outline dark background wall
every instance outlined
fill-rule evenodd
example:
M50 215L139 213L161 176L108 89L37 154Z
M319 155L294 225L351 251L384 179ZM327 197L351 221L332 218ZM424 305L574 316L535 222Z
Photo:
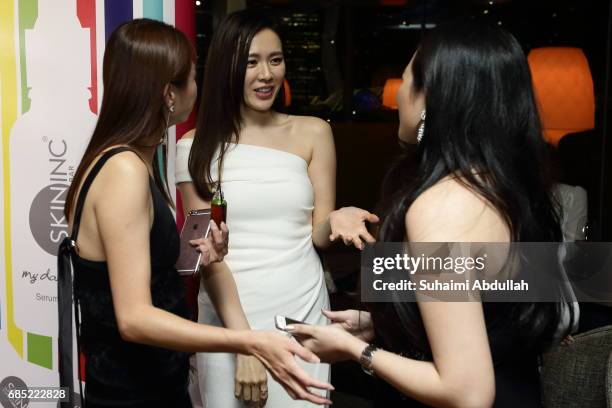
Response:
M582 48L587 57L593 77L596 101L596 127L587 144L580 149L572 149L566 171L570 185L590 183L590 238L594 240L612 240L612 169L607 159L612 154L609 139L610 131L606 113L610 111L609 95L610 57L610 0L406 0L353 0L214 0L204 0L196 4L197 25L198 71L201 76L206 62L206 54L215 25L227 12L246 7L257 8L277 17L282 24L287 65L287 77L293 94L289 113L318 116L329 121L333 127L338 151L338 205L355 205L374 210L378 198L379 186L386 169L399 150L396 140L398 112L381 106L380 98L386 78L400 76L422 37L428 30L449 19L462 18L476 18L488 20L505 28L517 38L527 54L532 48L546 46L570 46ZM588 164L589 170L575 170Z
M559 149L554 149L560 157L564 182L585 187L589 194L589 239L612 241L612 133L610 122L610 75L612 6L610 0L353 0L203 0L196 4L197 19L198 75L202 74L211 37L216 25L227 12L246 7L258 8L276 16L282 24L288 77L292 93L292 104L288 109L290 113L317 116L329 121L333 129L338 159L337 206L353 205L375 211L380 200L380 184L389 166L401 152L397 141L398 113L381 105L383 86L387 78L400 77L423 35L438 24L453 18L481 18L502 26L515 35L527 54L532 48L547 46L569 46L582 48L588 60L594 83L596 114L594 129L583 134L566 137ZM358 297L359 252L339 245L324 253L323 261L334 276L338 291L331 296L333 309L353 308ZM333 399L337 407L368 408L375 385L355 364L334 364L332 381L337 388Z

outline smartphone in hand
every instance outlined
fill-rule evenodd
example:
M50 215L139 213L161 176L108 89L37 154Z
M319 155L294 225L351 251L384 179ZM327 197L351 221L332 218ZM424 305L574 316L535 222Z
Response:
M297 320L282 316L278 315L276 316L275 317L275 324L276 328L282 331L287 331L287 326L293 324L307 324L307 323Z
M180 253L179 258L175 266L180 275L191 275L197 273L202 255L188 242L195 239L206 238L210 232L211 209L204 209L189 211L180 234Z

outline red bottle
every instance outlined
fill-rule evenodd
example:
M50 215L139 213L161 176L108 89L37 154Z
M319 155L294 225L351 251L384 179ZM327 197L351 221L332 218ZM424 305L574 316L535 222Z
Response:
M227 203L224 198L221 190L219 186L216 191L211 201L211 217L220 228L221 222L226 222L227 218Z

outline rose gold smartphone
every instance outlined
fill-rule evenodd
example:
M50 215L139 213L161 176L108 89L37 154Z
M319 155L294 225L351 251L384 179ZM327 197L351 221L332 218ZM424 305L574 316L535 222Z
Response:
M189 244L190 240L202 238L206 238L210 232L210 225L211 213L210 209L203 209L199 210L193 210L189 212L185 220L180 236L180 253L179 258L175 266L180 275L191 275L197 273L200 263L201 253Z

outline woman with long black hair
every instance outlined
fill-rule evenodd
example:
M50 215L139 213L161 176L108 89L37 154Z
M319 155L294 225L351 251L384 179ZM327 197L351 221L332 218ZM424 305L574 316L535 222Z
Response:
M194 51L185 35L169 25L148 19L139 19L121 25L108 39L103 64L104 95L97 124L67 195L65 213L70 222L71 234L62 244L59 258L60 382L62 386L72 386L71 346L72 302L69 261L73 258L75 303L80 306L82 320L77 338L87 359L85 397L88 407L189 407L191 403L187 393L188 353L200 351L253 354L293 396L322 404L328 400L311 391L307 387L330 389L329 384L311 379L295 361L294 354L313 362L319 361L311 352L277 333L227 329L199 324L188 320L183 283L175 268L179 252L179 241L169 191L161 176L167 170L154 159L156 150L167 135L167 128L186 119L193 107L196 95ZM227 230L224 225L212 225L214 240L210 238L193 241L194 248L206 254L202 263L204 279L209 275L208 265L222 260L227 251ZM235 297L236 290L231 274L226 286L217 289Z
M453 23L438 27L426 36L407 67L397 96L400 116L399 139L406 143L418 142L418 165L415 179L407 180L410 159L402 159L389 173L384 194L389 203L380 233L380 240L390 242L559 242L562 234L546 171L546 150L526 59L516 39L503 29L474 23ZM535 407L540 406L537 355L551 341L559 323L560 304L550 303L426 302L396 302L377 305L369 313L352 310L325 313L339 325L315 326L296 325L293 330L309 348L326 360L350 359L361 362L366 369L390 384L378 397L380 407L403 407L421 404L444 407ZM376 336L385 351L368 344Z

